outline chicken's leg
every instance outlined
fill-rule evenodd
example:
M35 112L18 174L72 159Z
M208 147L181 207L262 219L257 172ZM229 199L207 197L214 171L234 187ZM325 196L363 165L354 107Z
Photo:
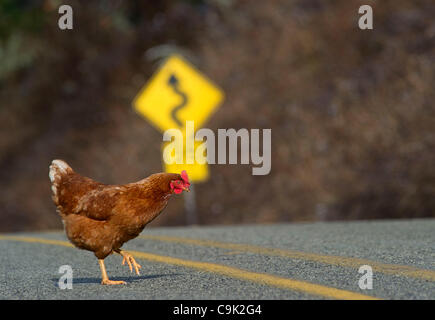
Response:
M141 267L135 260L132 255L120 249L116 250L113 250L117 253L123 256L122 266L123 265L127 262L131 272L132 272L132 266L133 266L135 270L137 275L140 275L139 270Z
M111 285L126 284L126 282L124 281L117 281L109 280L104 263L104 259L98 259L98 260L102 275L102 280L101 284L106 285Z

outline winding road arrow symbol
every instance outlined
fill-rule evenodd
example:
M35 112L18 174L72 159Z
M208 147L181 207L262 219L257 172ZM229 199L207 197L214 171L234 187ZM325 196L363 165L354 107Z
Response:
M179 127L182 127L182 123L177 116L177 114L181 109L185 107L188 101L187 95L179 89L179 81L177 77L173 74L172 73L168 80L168 85L172 87L175 93L181 96L182 100L180 104L176 106L172 109L171 114L172 119L176 122Z

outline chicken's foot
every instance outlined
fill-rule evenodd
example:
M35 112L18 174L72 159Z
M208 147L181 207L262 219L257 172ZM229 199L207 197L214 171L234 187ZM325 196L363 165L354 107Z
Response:
M122 256L123 256L122 266L123 265L124 265L126 261L128 265L131 272L133 271L133 266L137 275L140 275L139 269L141 268L141 265L137 263L131 254L120 249L117 250L114 250L114 251Z
M98 259L102 275L102 280L101 284L106 285L111 285L126 284L126 282L124 281L117 281L109 280L104 263L104 259Z

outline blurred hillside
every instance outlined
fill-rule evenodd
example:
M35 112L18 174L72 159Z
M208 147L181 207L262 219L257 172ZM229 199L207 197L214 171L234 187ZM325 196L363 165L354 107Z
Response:
M200 224L259 223L285 221L424 217L435 216L435 4L434 0L384 0L380 1L316 0L235 1L231 0L152 1L26 1L0 0L0 231L60 228L61 223L50 197L48 166L53 158L65 159L77 172L108 184L117 184L135 181L162 169L160 147L162 135L133 111L131 104L134 97L156 69L161 58L172 52L181 53L225 90L226 101L206 125L210 128L272 128L272 172L266 176L251 176L251 165L212 165L210 181L196 186ZM174 197L165 211L152 225L181 225L185 223L182 197ZM371 4L374 11L374 31L363 31L358 28L358 7L363 4ZM62 31L58 27L58 6L69 3L74 9L74 30Z

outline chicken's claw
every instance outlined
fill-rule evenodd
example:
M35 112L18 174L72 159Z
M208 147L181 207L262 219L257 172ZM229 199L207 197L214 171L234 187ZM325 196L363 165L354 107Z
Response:
M139 269L141 268L141 265L136 262L136 261L131 254L121 251L120 253L123 257L122 265L124 265L126 261L129 267L131 273L132 272L134 266L135 271L137 275L140 275Z
M106 285L113 285L126 284L126 282L124 281L116 281L107 279L103 279L101 283L101 284Z

